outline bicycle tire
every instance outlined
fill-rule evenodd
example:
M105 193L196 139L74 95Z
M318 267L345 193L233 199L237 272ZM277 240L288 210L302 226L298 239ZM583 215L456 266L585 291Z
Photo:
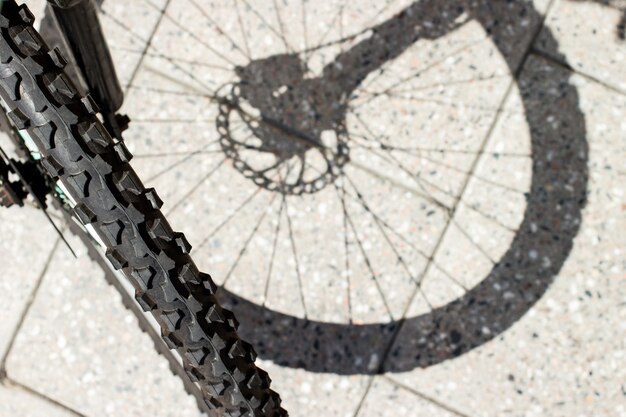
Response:
M6 113L17 129L26 130L42 155L42 165L52 179L60 181L77 204L74 209L77 217L85 224L90 224L107 247L106 255L114 268L122 270L136 289L136 299L145 311L150 311L161 326L162 336L170 348L178 350L188 375L201 386L207 405L221 415L242 416L283 416L288 414L280 406L280 396L270 389L270 379L267 373L253 365L256 355L251 345L241 340L236 333L238 323L231 312L220 307L215 298L216 287L209 275L199 272L189 255L190 246L182 233L174 232L160 211L161 202L154 189L146 189L128 163L132 156L122 142L114 142L96 115L96 106L89 96L81 97L63 69L66 62L58 49L50 50L33 27L34 17L25 5L18 6L14 0L4 1L0 13L0 96L10 110Z
M119 281L126 278L119 277L112 268L110 264L97 249L97 242L93 243L93 238L85 228L74 222L71 208L67 207L62 200L57 199L53 202L57 209L63 213L64 220L69 226L69 230L81 240L88 250L88 255L104 272L105 280L119 292L124 307L136 317L140 329L151 338L156 351L166 359L173 375L181 379L186 392L195 399L198 409L207 415L211 413L204 402L202 392L189 377L185 371L180 360L173 354L160 336L158 327L146 319L144 312L135 301L132 293ZM77 63L73 53L67 43L64 31L59 26L52 7L49 3L45 8L45 13L39 25L39 33L50 48L58 47L68 62L64 70L77 88L79 94L84 95L89 91L85 77L85 73ZM93 83L100 85L112 83L119 83L116 73L98 71L97 73L89 73ZM111 60L110 54L100 55L100 59ZM99 8L104 0L94 0ZM29 153L26 149L22 157L27 158ZM107 42L101 38L95 38L97 42ZM95 25L100 26L100 22L96 21ZM108 65L113 66L112 60ZM107 52L109 45L105 45ZM110 107L110 103L105 105Z

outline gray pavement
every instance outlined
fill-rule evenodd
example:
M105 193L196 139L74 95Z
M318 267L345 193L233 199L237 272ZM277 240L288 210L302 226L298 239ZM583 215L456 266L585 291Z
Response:
M243 336L252 341L291 415L358 416L626 416L626 186L626 42L622 37L626 3L619 1L544 0L494 3L493 11L477 7L437 10L408 1L298 2L106 0L102 19L126 93L124 110L134 121L126 136L136 171L165 201L164 209L175 228L189 236L195 261L228 291L224 297L241 319ZM0 255L0 288L5 295L0 324L0 417L63 416L200 416L197 406L143 332L77 238L70 237L76 260L34 208L0 210ZM326 170L326 157L217 107L216 98L230 95L315 137L334 150L347 140L350 158L339 174ZM394 39L376 63L376 54L357 55L359 42L367 41L375 24ZM416 11L419 41L400 46L404 20L393 17L404 8ZM317 189L300 193L292 186L299 178ZM347 92L326 101L314 92ZM41 17L43 1L32 1L32 9ZM353 88L349 81L362 72L364 78ZM215 128L219 120L229 122L224 132ZM265 177L265 189L253 180Z

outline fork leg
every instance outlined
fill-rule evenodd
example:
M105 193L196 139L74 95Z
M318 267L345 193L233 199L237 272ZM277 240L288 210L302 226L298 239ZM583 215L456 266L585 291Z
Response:
M64 34L93 99L97 104L105 120L112 124L116 123L115 113L121 106L123 102L123 92L116 74L113 62L99 21L97 6L94 0L48 0L61 30ZM110 130L118 126L107 126Z

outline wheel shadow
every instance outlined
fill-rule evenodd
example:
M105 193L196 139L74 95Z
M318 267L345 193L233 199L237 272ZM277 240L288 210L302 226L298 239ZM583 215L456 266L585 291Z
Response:
M581 211L584 206L588 179L587 165L588 151L584 117L579 106L579 96L567 72L550 69L537 57L521 71L533 33L529 28L538 28L542 18L530 2L456 1L443 2L425 1L413 5L384 24L390 33L403 34L416 24L413 16L428 16L433 25L420 25L418 38L435 38L452 29L458 17L464 14L481 23L506 61L512 74L523 74L518 83L531 136L532 154L532 180L525 215L511 246L485 279L460 298L429 313L388 323L360 325L329 323L292 317L258 305L222 289L218 295L226 307L232 309L241 322L240 335L254 345L260 357L284 366L340 374L367 374L408 371L417 367L427 367L461 355L493 339L518 321L547 290L569 255L581 221ZM386 42L372 43L341 63L358 76L361 66L378 65L397 56L406 48L403 38L395 47L383 31L378 31ZM547 53L565 63L554 37L548 31L543 37Z

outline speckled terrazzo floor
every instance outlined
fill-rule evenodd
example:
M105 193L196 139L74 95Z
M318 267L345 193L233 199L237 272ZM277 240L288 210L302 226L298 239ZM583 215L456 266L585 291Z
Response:
M626 49L624 34L626 3L620 0L452 1L305 1L105 0L102 20L127 95L123 110L134 120L125 137L137 172L160 193L173 226L188 235L197 264L223 286L222 298L240 317L242 335L252 342L291 416L626 416ZM199 416L200 411L161 357L76 238L69 237L79 259L75 259L34 208L0 210L1 258L0 288L6 296L0 328L0 416ZM326 154L292 139L293 134L249 121L215 102L227 96L325 144ZM44 1L27 2L40 17Z

